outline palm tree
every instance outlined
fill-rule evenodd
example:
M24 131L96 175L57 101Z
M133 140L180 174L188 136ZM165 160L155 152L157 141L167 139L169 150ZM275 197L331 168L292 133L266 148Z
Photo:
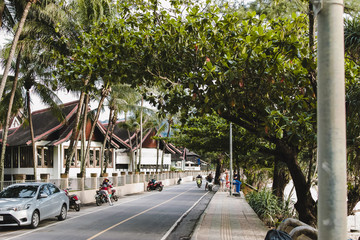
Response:
M49 89L50 85L41 84L38 80L42 79L46 81L46 82L50 80L48 71L47 70L52 61L50 61L48 49L67 49L62 46L57 46L58 41L54 41L54 36L60 38L59 34L56 34L54 30L54 26L60 19L60 9L56 3L58 1L56 0L51 1L41 2L33 7L31 13L27 16L27 20L19 40L24 57L20 68L23 76L22 81L26 90L26 107L32 140L34 167L34 175L36 180L36 167L37 163L36 158L36 148L34 140L34 131L32 123L30 104L31 100L30 95L30 89L33 89L41 98L44 103L50 106L61 122L63 118L62 114L58 106L61 102L53 92ZM9 9L14 9L14 14L7 14L4 16L16 16L11 20L13 21L7 20L7 28L11 28L10 24L16 22L23 10L25 2L18 0L16 1L10 1L8 5L4 8L4 13L10 13Z
M160 143L162 140L161 133L165 130L166 126L166 123L163 122L163 118L156 114L153 114L153 115L150 121L151 121L153 127L156 128L156 136L153 138L156 139L157 145L157 155L156 168L156 172L158 172L159 161L160 155Z
M107 100L108 104L109 111L108 125L103 144L100 156L105 156L105 158L102 158L101 167L101 173L106 173L106 167L107 169L110 148L110 144L112 139L112 135L117 121L117 115L126 109L131 107L130 105L134 96L138 93L128 85L119 83L112 86L112 90ZM103 155L106 148L107 154ZM108 136L110 136L108 141ZM105 144L108 143L108 145Z
M95 118L92 125L88 139L88 141L85 153L81 162L81 166L80 175L83 177L85 177L85 166L86 158L88 155L90 151L91 140L96 126L97 122L99 118L102 106L106 98L109 94L111 91L111 87L107 83L101 90L101 98L99 102L97 111L96 112ZM84 122L84 125L86 125L86 122Z
M12 60L15 54L17 44L20 37L20 35L24 26L25 22L31 6L32 4L36 3L37 0L27 0L27 2L23 11L22 16L19 22L12 44L9 56L8 55L7 63L5 67L4 71L0 85L0 101L1 101L3 94L5 86L10 69Z
M45 67L38 64L34 65L32 59L33 56L28 55L23 59L22 63L22 67L20 70L24 75L22 79L22 84L25 89L26 95L25 99L29 126L32 146L32 150L34 169L34 177L37 181L37 154L35 138L31 110L31 100L30 89L34 93L39 96L42 102L46 105L50 106L53 114L61 121L65 119L61 110L59 106L62 102L54 92L45 84L40 81L46 81L46 78L43 78L44 74L43 71Z
M12 29L15 24L15 22L8 5L7 3L6 5L4 0L0 0L0 29L4 29L8 30L8 31Z
M5 122L2 137L2 147L1 151L0 170L0 191L3 189L4 185L4 166L5 158L6 146L11 115L12 115L12 106L14 101L15 95L17 88L18 77L19 73L19 69L21 58L21 49L16 60L15 74L12 88L9 101L8 102L8 108Z
M359 65L360 63L360 19L357 17L356 17L349 19L345 19L344 24L345 24L344 29L344 38L345 50L348 58L355 62Z

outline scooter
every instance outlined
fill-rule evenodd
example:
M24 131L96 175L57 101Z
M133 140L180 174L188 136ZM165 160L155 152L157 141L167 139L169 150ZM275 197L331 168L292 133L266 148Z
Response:
M212 191L213 185L212 181L211 183L210 181L207 186L208 190L208 191Z
M95 198L96 204L97 206L101 206L103 203L107 203L108 201L107 195L105 191L107 190L102 190L100 189L96 191ZM110 198L111 200L118 201L118 197L115 193L116 191L115 189L111 189L112 193L111 192Z
M155 190L162 191L163 189L163 185L161 181L156 181L153 179L149 181L147 187L147 191Z
M69 200L69 208L74 209L77 211L80 211L80 205L81 201L80 200L76 194L69 195L69 190L71 189L67 188L65 189L64 190L65 194L68 196Z
M213 185L212 181L210 182L207 181L205 187L205 191L207 188L208 191L212 191L213 187Z

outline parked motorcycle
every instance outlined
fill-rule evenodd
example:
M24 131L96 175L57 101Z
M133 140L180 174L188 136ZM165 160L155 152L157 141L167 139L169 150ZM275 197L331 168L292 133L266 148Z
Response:
M161 181L156 181L153 179L149 181L147 187L147 191L155 190L162 191L163 189L163 185Z
M196 178L196 181L198 188L201 188L202 182L202 178L198 177L200 178Z
M69 192L69 190L71 189L67 188L65 189L64 190L65 194L68 196L69 200L69 208L74 209L77 211L80 211L80 204L81 202L77 195L75 194L70 195Z
M106 194L105 190L97 190L95 195L96 205L99 206L103 204L108 202L107 194ZM114 189L112 189L111 192L110 200L114 201L118 201L118 196L115 194L116 190Z

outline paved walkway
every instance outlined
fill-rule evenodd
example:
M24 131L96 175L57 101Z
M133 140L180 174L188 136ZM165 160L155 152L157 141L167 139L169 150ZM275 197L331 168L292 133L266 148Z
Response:
M228 192L218 192L213 197L206 209L199 222L191 239L194 240L264 240L267 232L269 230L258 217L246 201L243 194L239 197L230 196Z

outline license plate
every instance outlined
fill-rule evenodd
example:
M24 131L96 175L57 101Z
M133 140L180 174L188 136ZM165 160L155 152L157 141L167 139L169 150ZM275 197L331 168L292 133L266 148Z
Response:
M0 221L3 221L4 220L2 215L1 217L0 215Z
M81 202L82 201L78 200L74 202L77 204L80 204Z

